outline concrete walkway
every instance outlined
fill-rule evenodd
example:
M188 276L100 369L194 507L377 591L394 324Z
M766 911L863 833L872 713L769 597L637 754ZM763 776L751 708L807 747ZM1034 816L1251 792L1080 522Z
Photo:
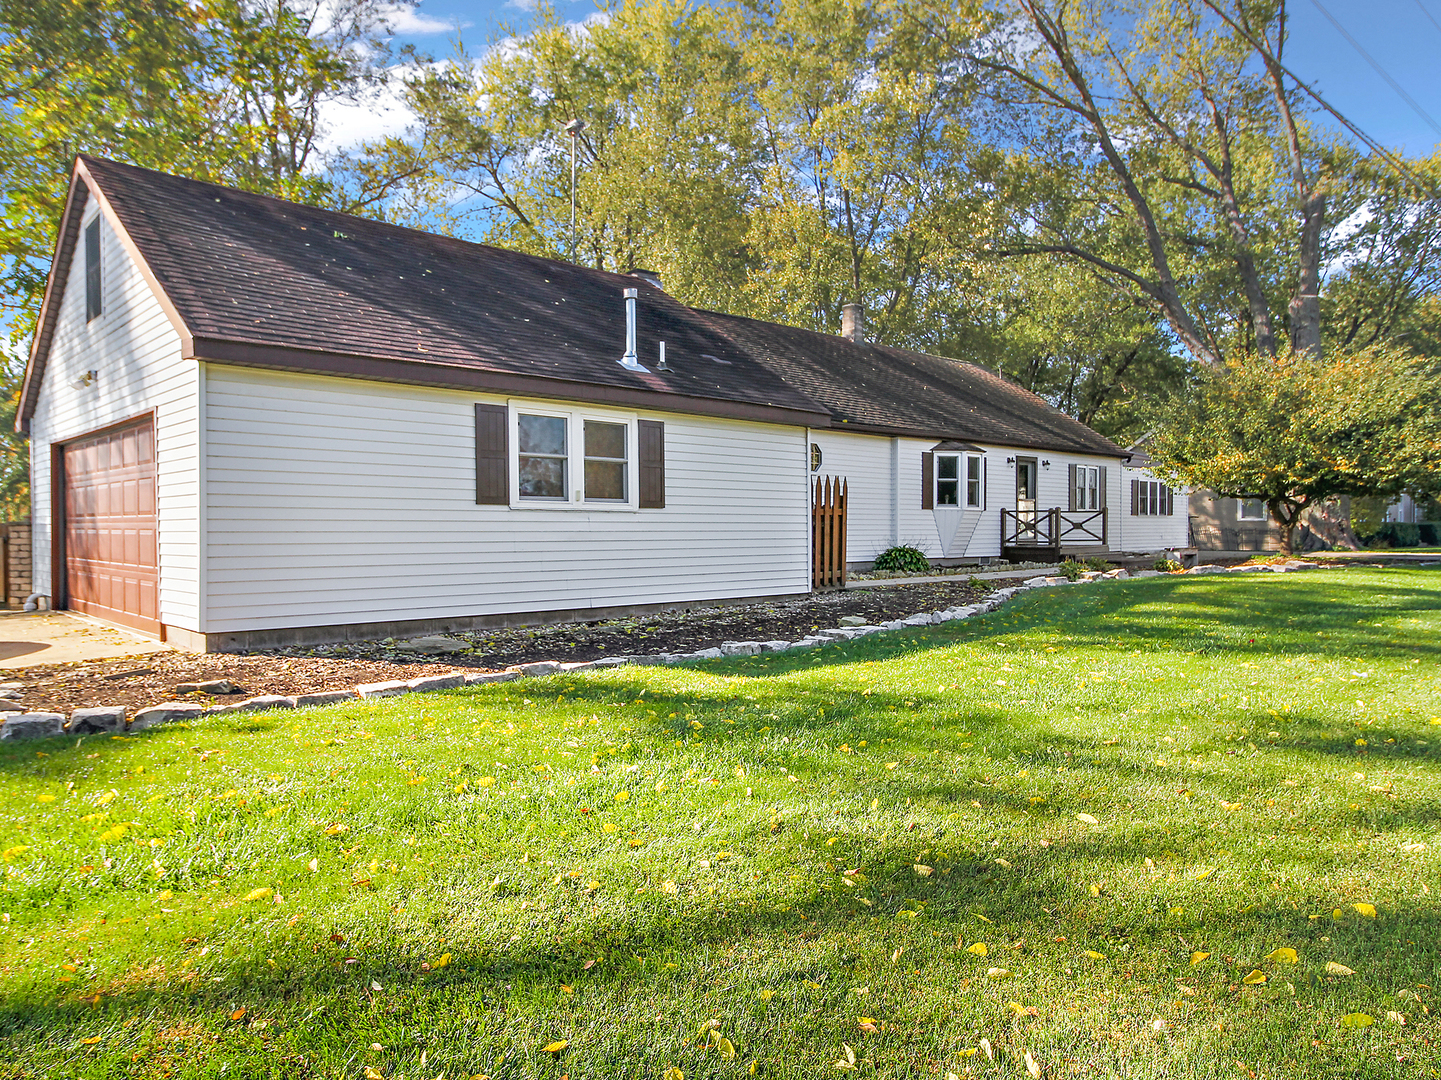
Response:
M78 617L66 612L0 612L0 669L17 669L40 665L113 658L172 651L170 646L147 637Z

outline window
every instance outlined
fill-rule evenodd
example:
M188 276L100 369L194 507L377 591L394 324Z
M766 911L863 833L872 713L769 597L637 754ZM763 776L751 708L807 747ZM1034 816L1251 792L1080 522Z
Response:
M1074 488L1072 510L1090 510L1101 509L1101 489L1100 468L1095 466L1074 466Z
M613 509L664 508L664 424L606 411L514 403L510 406L477 405L477 502L532 507Z
M85 226L84 235L87 322L102 314L100 220L98 215Z
M522 413L517 416L517 442L519 454L518 493L521 499L541 499L566 500L568 487L567 420L564 416L539 415Z
M1263 521L1267 519L1267 513L1264 501L1256 498L1238 499L1238 519L1245 521Z
M958 455L937 454L935 459L936 465L936 492L935 503L936 507L947 506L959 506L960 478Z
M966 504L968 508L984 508L984 458L979 455L966 455Z
M1174 492L1167 486L1159 482L1133 479L1131 483L1132 514L1139 516L1168 516L1174 514Z
M984 509L985 491L984 456L977 454L955 454L935 453L934 458L934 507L964 507L970 509Z
M627 502L627 425L587 419L584 423L584 496L587 501Z

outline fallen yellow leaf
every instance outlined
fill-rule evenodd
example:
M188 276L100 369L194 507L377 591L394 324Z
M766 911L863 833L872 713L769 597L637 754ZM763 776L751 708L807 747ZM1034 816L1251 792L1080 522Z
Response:
M231 1018L233 1021L237 1021L243 1018L247 1011L245 1007L240 1007L231 1012Z
M760 993L761 1000L768 1002L774 997L775 991L771 989L763 989Z
M1291 964L1298 964L1298 955L1295 949L1287 947L1281 947L1274 950L1264 958L1269 961Z
M732 1042L727 1038L713 1032L715 1048L722 1058L726 1060L730 1060L734 1059L736 1051Z
M365 1066L364 1073L366 1080L384 1080L384 1074L377 1069L371 1066Z
M1030 1051L1028 1050L1024 1052L1024 1060L1027 1071L1034 1080L1041 1080L1042 1075L1042 1071L1041 1067Z
M1326 973L1335 976L1348 976L1356 974L1354 970L1342 964L1333 961L1326 963L1325 968Z
M82 1045L96 1045L102 1041L102 1036L94 1036L81 1040Z
M1085 955L1089 958L1095 960L1105 960L1105 955L1093 950L1086 950Z
M664 1074L664 1080L684 1080L685 1073L679 1068L672 1065L667 1068Z
M1241 980L1243 985L1259 985L1268 982L1268 977L1258 969L1252 971Z
M557 1053L565 1049L568 1045L568 1040L559 1040L550 1043L543 1047L543 1052L550 1053Z
M1340 1019L1341 1026L1346 1028L1357 1029L1369 1027L1375 1023L1374 1018L1368 1014L1357 1012L1344 1015Z
M921 877L929 877L933 875L934 871L932 867L921 864L915 864L913 867L915 874Z
M252 890L242 899L247 902L259 902L270 898L273 894L274 890L266 886Z
M1210 956L1210 952L1195 951L1191 954L1190 961L1192 966L1198 965Z
M980 957L984 957L988 955L988 950L987 945L983 942L977 941L967 948L966 951Z
M1012 974L1008 969L993 967L987 970L987 977L991 979L1000 980L1012 978Z
M1077 813L1076 818L1081 822L1092 825L1098 825L1099 823L1098 819L1091 815L1086 813Z
M452 957L452 953L446 952L441 955L438 959L432 962L431 966L432 970L442 969L446 967L451 963Z
M318 858L312 858L307 866L312 873L318 872Z
M1352 905L1354 910L1363 916L1370 918L1377 918L1377 910L1372 904L1366 903L1355 903Z

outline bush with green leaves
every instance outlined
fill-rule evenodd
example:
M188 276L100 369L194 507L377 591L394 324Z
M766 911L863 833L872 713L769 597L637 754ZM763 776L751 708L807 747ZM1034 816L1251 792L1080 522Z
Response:
M872 568L877 571L895 571L919 574L928 573L931 568L930 562L926 555L916 547L907 545L897 545L884 550L876 556Z
M1168 557L1164 557L1157 560L1153 565L1153 569L1165 573L1174 573L1183 570L1182 564L1177 561Z
M1079 579L1086 568L1077 561L1068 559L1062 562L1059 567L1059 573L1069 581L1073 582Z

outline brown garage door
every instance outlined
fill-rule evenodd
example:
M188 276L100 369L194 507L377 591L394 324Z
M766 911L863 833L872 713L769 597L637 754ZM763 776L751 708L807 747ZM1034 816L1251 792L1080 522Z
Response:
M159 634L155 462L153 421L148 419L141 423L81 439L64 447L66 566L68 606L77 611Z

